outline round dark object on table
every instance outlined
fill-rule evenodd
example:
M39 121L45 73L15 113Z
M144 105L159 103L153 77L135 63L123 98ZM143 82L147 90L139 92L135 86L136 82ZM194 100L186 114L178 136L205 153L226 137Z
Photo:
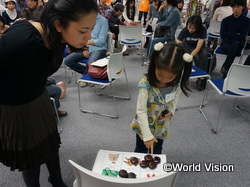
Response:
M131 157L130 160L132 164L137 165L139 161L138 158L134 157Z
M151 169L155 169L157 165L158 164L153 161L151 161L148 163L148 167Z
M123 169L118 172L120 173L118 173L121 178L128 178L128 174L126 170Z
M143 168L147 168L148 166L148 162L146 160L142 160L140 163L140 166Z
M157 156L154 157L154 162L158 164L161 162L161 158Z
M153 160L153 157L150 155L145 155L144 158L147 162L149 162Z
M136 178L136 174L132 172L129 172L128 174L128 178Z

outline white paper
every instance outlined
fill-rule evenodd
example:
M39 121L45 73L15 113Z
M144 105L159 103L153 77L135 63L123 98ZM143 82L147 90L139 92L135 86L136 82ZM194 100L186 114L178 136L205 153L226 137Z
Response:
M100 59L90 64L92 65L100 67L103 67L107 65L109 60L108 58L102 58L104 59Z

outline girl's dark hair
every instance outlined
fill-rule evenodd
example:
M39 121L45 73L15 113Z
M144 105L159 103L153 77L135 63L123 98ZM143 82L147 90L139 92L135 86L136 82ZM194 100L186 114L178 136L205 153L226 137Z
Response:
M169 84L172 86L176 86L179 82L182 91L187 97L188 95L187 91L191 91L188 87L188 82L192 67L192 63L185 62L183 59L183 56L185 52L183 47L179 44L174 43L176 42L171 42L166 44L165 44L163 48L159 51L154 51L152 55L150 63L147 74L146 75L150 85L154 87L157 87L157 83L159 82L156 77L155 70L157 68L166 70L172 73L177 75L175 79Z
M157 10L157 12L162 4L162 0L152 0L152 2L158 2Z
M172 5L173 7L177 7L177 0L166 0L168 4Z
M230 6L232 7L237 6L241 6L246 7L246 1L244 0L232 0Z
M186 27L187 29L189 24L195 25L194 26L197 30L196 29L195 34L197 34L201 32L202 28L202 20L200 16L193 16L189 17L186 24Z
M92 12L96 12L98 11L96 1L94 0L83 0L85 1L77 0L49 0L44 7L41 16L40 20L41 24L45 31L45 36L49 43L49 45L54 54L53 61L53 66L56 67L60 66L60 65L62 61L63 52L65 48L65 44L62 44L62 37L60 33L56 31L55 25L55 21L59 20L62 26L62 27L66 29L69 25L70 22L75 21L80 21L78 20L84 16L85 16Z
M135 0L127 0L126 5L125 3L126 9L126 13L130 19L130 17L131 17L129 9L130 9L130 3L134 2L134 5L135 3ZM133 17L135 15L135 5L134 6L132 9L133 9L133 14L134 12ZM133 18L133 19L134 19L135 18Z
M231 2L231 0L223 0L221 6L230 6Z
M184 0L177 0L177 7L179 10L181 12L184 6L184 2ZM178 8L178 4L181 3L183 4L183 6L180 8Z

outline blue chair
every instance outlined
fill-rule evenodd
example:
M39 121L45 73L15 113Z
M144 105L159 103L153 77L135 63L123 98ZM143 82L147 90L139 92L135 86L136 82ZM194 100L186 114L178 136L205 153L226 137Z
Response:
M211 79L207 81L207 85L205 91L202 103L199 108L200 111L204 117L207 122L208 125L213 133L216 134L218 131L218 126L222 110L222 107L225 96L229 96L235 98L235 102L234 105L236 110L245 117L247 118L244 114L243 112L244 108L236 104L237 98L249 98L250 96L250 83L249 79L250 71L250 66L249 66L238 64L233 63L230 68L227 75L226 79ZM214 126L208 118L208 117L205 113L204 108L208 101L208 97L209 85L211 85L217 92L221 97L220 102L218 116L216 123L214 128ZM211 97L213 98L216 96L214 95Z

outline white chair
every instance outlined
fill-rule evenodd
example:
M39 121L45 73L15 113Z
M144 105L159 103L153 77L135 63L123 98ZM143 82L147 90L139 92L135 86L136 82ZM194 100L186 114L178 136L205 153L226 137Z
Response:
M76 178L74 182L73 187L174 187L177 176L177 172L170 172L151 178L127 179L125 178L116 178L108 176L105 176L91 171L79 165L71 160L69 160L70 163L74 171Z
M236 104L237 98L245 98L250 97L250 83L249 79L250 71L250 66L249 66L238 64L233 63L230 68L227 75L226 79L211 79L207 81L207 87L206 87L202 103L199 109L202 114L206 120L212 132L216 134L218 129L218 126L222 110L222 107L225 96L228 96L236 98L234 104L237 111L241 113L244 117L247 117L243 114L242 109L244 109ZM204 108L207 103L208 99L208 95L209 85L211 85L217 92L221 97L220 101L219 112L215 127L212 124L205 113L203 108Z
M143 37L142 39L142 26L129 26L119 25L119 31L118 40L120 44L127 45L132 45L137 46L135 45L140 45L141 49L141 54L142 66L143 64L142 46Z
M108 32L107 43L107 55L109 55L113 53L114 51L114 40L112 36L112 33Z
M207 31L208 35L208 37L211 37L217 39L220 37L220 33L221 21L218 21L212 20L211 19L210 24Z
M122 54L127 48L126 44L125 46L124 44L123 50L119 53L114 53L109 56L109 59L107 65L107 69L108 79L106 80L102 80L93 78L87 73L82 77L78 80L78 87L79 103L79 107L82 112L96 114L113 118L117 119L118 117L118 113L116 101L116 98L125 99L129 100L131 98L128 86L128 82L126 72L123 63L123 58ZM87 110L82 108L81 95L80 89L81 89L79 84L80 82L93 83L95 88L95 93L99 95L105 95L103 94L99 94L96 89L96 85L104 86L105 87L110 86L112 92L113 93L107 96L112 96L115 107L115 115L108 114L104 113L99 113L101 112ZM113 87L113 82L117 79L121 78L124 75L126 83L126 87L128 95L129 96L121 96L115 95L115 90Z
M58 133L61 133L63 129L62 128L60 120L58 113L58 111L55 103L55 99L51 97L50 98L50 99L52 103L56 117L58 130Z

